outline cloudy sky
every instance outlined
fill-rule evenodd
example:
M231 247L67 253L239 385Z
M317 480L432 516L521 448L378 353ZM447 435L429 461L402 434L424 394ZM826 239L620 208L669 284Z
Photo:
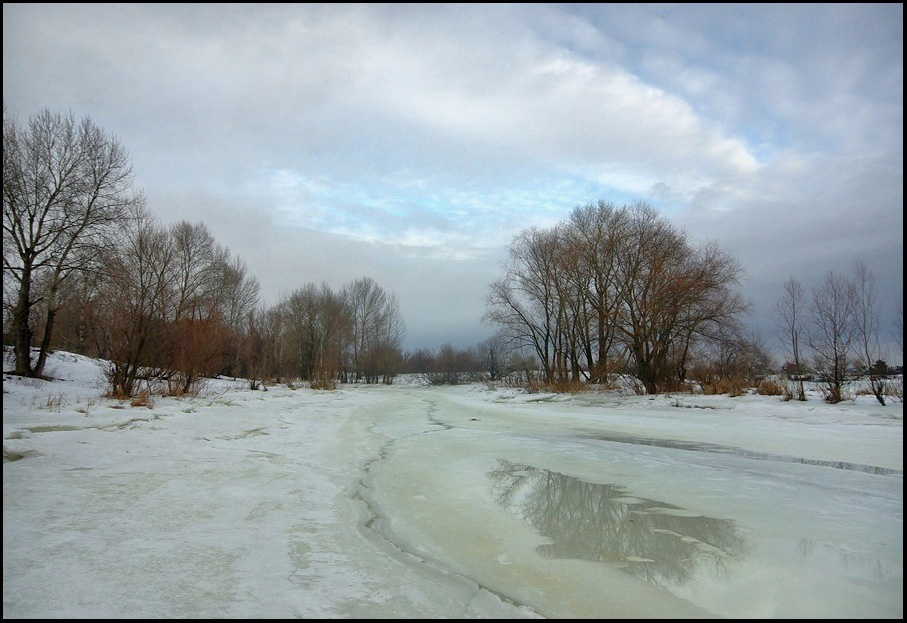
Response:
M471 345L493 333L481 320L488 284L499 276L510 239L525 227L554 225L578 205L605 199L618 204L644 199L698 241L715 240L746 267L743 295L753 303L752 326L768 336L772 330L771 307L791 274L810 288L830 269L848 273L856 260L865 261L877 278L885 314L892 314L903 290L903 5L355 5L27 5L3 4L3 94L6 107L22 121L41 108L87 116L120 139L132 157L136 182L161 222L203 221L218 240L244 259L269 303L310 281L338 287L366 274L397 295L408 326L406 348Z

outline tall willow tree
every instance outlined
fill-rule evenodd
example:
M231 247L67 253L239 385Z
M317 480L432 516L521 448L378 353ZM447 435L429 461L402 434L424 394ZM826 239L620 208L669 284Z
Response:
M714 243L696 245L652 208L642 203L617 208L605 201L575 209L569 220L546 230L528 229L514 237L503 277L490 286L486 318L499 325L512 346L534 350L547 382L601 380L615 361L625 363L650 393L667 390L684 382L692 348L697 342L721 340L737 333L739 314L747 308L734 290L743 271L739 264Z

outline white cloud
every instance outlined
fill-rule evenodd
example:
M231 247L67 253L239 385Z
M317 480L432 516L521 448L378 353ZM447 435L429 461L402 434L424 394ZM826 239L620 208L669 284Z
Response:
M45 106L87 115L119 136L133 157L137 181L163 220L204 219L236 254L255 257L264 271L286 270L279 278L258 276L275 290L326 276L338 280L379 273L420 297L416 261L440 264L452 280L457 265L479 283L464 287L481 317L481 294L499 267L482 261L524 227L553 225L580 202L647 198L684 224L734 247L761 271L789 272L786 261L772 269L763 250L792 248L836 257L839 245L869 251L880 238L892 249L891 229L874 230L852 214L872 206L873 219L898 219L903 201L903 26L890 26L900 8L605 5L220 5L6 5L4 10L4 98L23 117ZM820 232L808 245L787 235L795 227ZM449 280L440 298L459 296Z

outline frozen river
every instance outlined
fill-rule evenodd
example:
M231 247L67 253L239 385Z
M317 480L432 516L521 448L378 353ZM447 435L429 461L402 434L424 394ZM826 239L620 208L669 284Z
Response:
M367 496L381 520L377 529L406 551L470 578L489 591L550 617L644 617L717 615L731 617L900 617L902 610L902 474L899 459L862 463L875 452L854 438L852 449L838 456L816 447L847 443L847 428L857 437L858 421L796 423L780 418L777 427L813 427L818 438L798 456L767 451L772 434L754 425L752 448L714 443L721 435L745 443L747 431L721 431L738 423L720 400L698 399L712 408L703 416L681 409L648 408L643 398L612 406L578 399L565 403L503 405L468 392L412 391L400 413L424 410L428 424L406 435L408 417L382 422L374 427L391 438L365 480ZM901 428L881 421L875 433L890 434L900 444ZM640 437L647 420L657 420L660 437ZM789 452L791 440L783 440L776 448ZM743 421L763 419L756 410Z
M600 393L566 397L481 388L365 387L326 392L304 390L238 391L193 400L159 399L151 409L126 408L101 400L91 404L76 381L60 390L60 408L45 407L42 398L55 388L4 381L4 617L718 617L903 618L902 405L783 403L768 397L611 397Z

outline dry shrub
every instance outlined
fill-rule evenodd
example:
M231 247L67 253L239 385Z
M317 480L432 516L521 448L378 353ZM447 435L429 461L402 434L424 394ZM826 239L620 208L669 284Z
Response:
M900 402L903 402L903 380L902 378L897 382L885 383L883 386L883 394L887 397Z
M784 396L788 390L785 386L771 379L766 378L760 382L756 389L757 394L771 396Z
M715 395L728 394L732 397L742 396L746 391L746 384L743 378L739 377L724 377L714 381L701 384L703 394L710 395Z
M556 393L569 393L574 394L588 391L590 390L590 386L580 380L572 380L568 380L556 381L544 387L546 390Z
M823 395L825 401L830 404L837 404L844 401L855 401L857 394L852 388L849 389L845 387L838 388L831 386L826 386L821 388Z
M310 382L310 388L317 390L336 390L336 381L333 379L315 379Z
M790 401L794 399L795 394L793 386L789 383L787 383L783 386L783 390L782 397L783 401Z
M125 400L129 398L129 396L126 396L122 391L122 390L112 385L108 385L108 386L102 395L108 398L112 398L118 400Z
M86 416L90 415L90 410L95 406L96 402L94 399L88 399L84 407L77 407L75 411L85 414Z
M176 384L170 384L161 394L165 396L180 398L185 396L192 397L197 397L200 392L199 388L194 386L187 387L178 383Z
M822 387L822 391L824 399L827 403L834 404L840 403L844 400L843 393L838 387L832 385Z
M154 404L149 391L147 390L143 390L140 392L131 399L130 404L133 407L143 407L152 408Z
M531 377L525 382L524 386L527 392L528 393L533 394L537 393L545 388L545 384L535 377Z
M49 410L52 411L60 412L63 405L65 401L62 393L55 396L48 395L44 407Z

